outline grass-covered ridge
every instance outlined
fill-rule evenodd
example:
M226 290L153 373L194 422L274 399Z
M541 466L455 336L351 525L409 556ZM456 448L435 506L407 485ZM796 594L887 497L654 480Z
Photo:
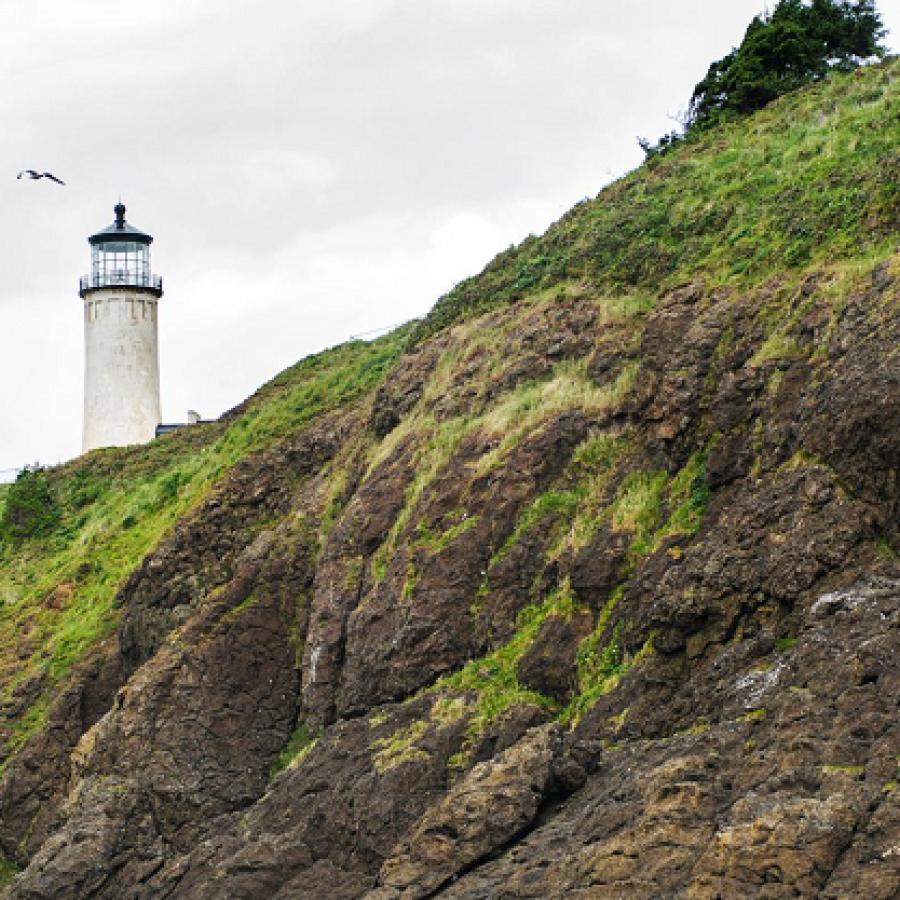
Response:
M406 333L402 330L372 343L353 342L306 359L279 375L223 422L183 430L145 446L97 451L44 473L60 516L51 531L22 539L8 537L0 543L0 682L3 700L9 700L25 683L41 683L40 698L19 721L6 747L14 752L43 720L55 689L76 663L116 626L119 612L114 603L118 590L142 559L180 518L198 506L249 453L271 446L322 415L369 392L378 385L405 344ZM12 488L6 487L0 495L0 513L4 510Z
M543 290L566 293L603 292L639 288L659 294L675 285L700 278L709 283L727 283L739 288L753 288L775 272L802 271L862 255L886 257L896 240L900 208L900 60L895 59L847 74L834 73L826 80L778 100L754 116L719 128L656 158L570 211L541 237L532 236L498 256L480 275L458 284L413 331L413 343L446 326Z

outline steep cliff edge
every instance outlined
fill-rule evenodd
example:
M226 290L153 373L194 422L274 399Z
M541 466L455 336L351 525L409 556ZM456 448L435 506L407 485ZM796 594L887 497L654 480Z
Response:
M900 890L899 707L900 297L896 179L900 69L891 63L818 86L627 178L449 294L414 332L341 348L300 364L220 422L136 451L94 454L50 475L65 512L54 536L3 550L4 691L0 848L21 871L4 890L9 899L235 898L409 900L420 898L895 897ZM859 196L858 209L831 201Z

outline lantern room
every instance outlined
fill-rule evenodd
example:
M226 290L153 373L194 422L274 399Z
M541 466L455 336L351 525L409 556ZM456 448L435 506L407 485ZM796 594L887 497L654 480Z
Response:
M146 289L157 296L162 296L162 279L151 272L149 247L153 238L128 223L125 218L126 207L120 202L114 209L116 219L112 225L88 238L92 256L90 274L82 277L80 281L80 294L83 298L86 293L96 289L121 287Z

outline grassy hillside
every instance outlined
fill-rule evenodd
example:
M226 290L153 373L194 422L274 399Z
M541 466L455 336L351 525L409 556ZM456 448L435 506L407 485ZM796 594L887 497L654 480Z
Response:
M346 404L376 387L402 348L406 333L400 330L373 343L353 342L304 360L274 379L223 422L186 429L146 446L93 452L47 473L50 491L60 520L48 534L17 540L8 536L0 545L0 697L7 701L26 684L39 684L40 699L31 707L7 746L14 752L41 721L55 688L76 662L115 627L119 614L113 603L118 590L143 557L178 519L197 506L243 457L271 445L326 412ZM4 485L0 500L5 503L12 488Z
M698 279L746 290L779 273L796 273L841 261L884 258L893 247L900 218L900 60L895 59L847 74L836 73L821 83L782 98L754 116L716 130L656 158L603 191L594 201L583 201L540 237L531 237L497 257L481 274L462 283L441 299L413 334L416 342L446 325L538 293L578 294L599 291L645 289L657 295L677 284Z

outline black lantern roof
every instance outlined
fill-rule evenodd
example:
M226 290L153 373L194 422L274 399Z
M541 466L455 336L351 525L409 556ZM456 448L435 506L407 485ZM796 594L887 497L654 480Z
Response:
M128 224L125 220L126 207L120 202L113 208L117 218L113 224L88 238L89 243L93 246L110 242L118 242L125 241L149 245L154 240L151 236Z

